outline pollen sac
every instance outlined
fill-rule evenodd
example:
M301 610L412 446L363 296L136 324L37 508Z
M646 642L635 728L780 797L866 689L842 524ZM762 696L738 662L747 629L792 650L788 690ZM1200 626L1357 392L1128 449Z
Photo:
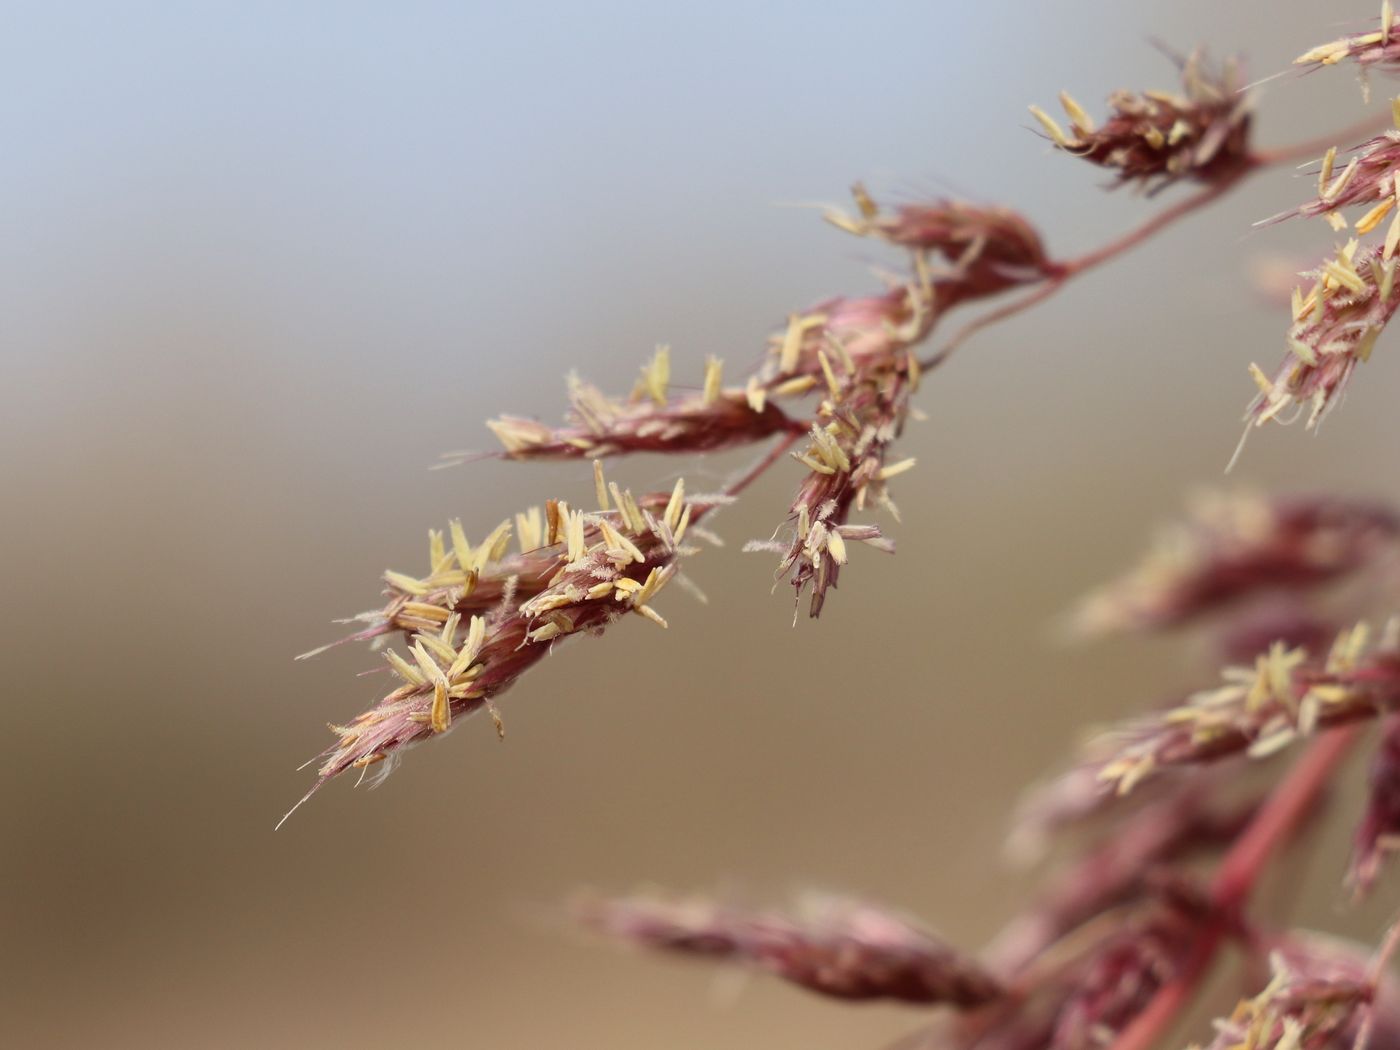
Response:
M805 899L795 914L737 909L703 900L681 900L646 897L585 901L575 909L584 925L615 939L643 947L719 960L755 968L822 995L845 1000L893 1000L922 1005L946 1004L962 1008L976 1008L1005 994L999 982L974 961L910 921L865 903L843 898L813 895Z
M1233 60L1216 70L1199 50L1181 61L1182 85L1179 93L1156 91L1118 91L1108 98L1109 115L1100 126L1067 94L1060 96L1069 121L1068 132L1038 106L1030 109L1053 142L1060 149L1115 172L1119 183L1132 183L1151 193L1184 179L1212 184L1233 179L1247 163L1250 116L1247 99L1240 92L1241 78Z

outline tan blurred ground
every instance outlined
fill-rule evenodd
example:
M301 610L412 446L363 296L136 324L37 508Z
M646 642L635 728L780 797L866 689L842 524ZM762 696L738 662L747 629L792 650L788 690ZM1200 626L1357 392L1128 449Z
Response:
M620 388L657 341L672 343L680 377L696 380L706 352L743 366L789 310L833 292L870 289L869 249L776 202L836 200L857 176L895 194L954 190L1021 205L1062 253L1085 249L1152 208L1046 149L1026 129L1025 105L1069 86L1086 104L1121 84L1166 85L1171 74L1145 37L1247 50L1262 76L1372 4L1050 2L880 5L502 10L481 6L9 5L0 81L1 448L7 760L0 775L0 1011L11 1046L872 1048L919 1022L908 1010L838 1007L758 982L731 1001L704 970L621 954L568 936L551 911L575 887L728 887L766 901L808 885L867 894L910 909L970 947L988 936L1025 887L998 868L1003 815L1023 784L1054 763L1086 721L1127 711L1194 673L1179 648L1122 644L1064 652L1048 642L1047 624L1077 592L1123 565L1190 486L1219 481L1249 389L1245 363L1281 352L1279 313L1252 298L1245 272L1259 253L1324 250L1323 227L1249 228L1307 191L1280 171L1037 312L982 338L928 385L903 451L921 462L901 487L897 558L858 551L822 621L791 629L788 595L769 596L771 561L738 548L777 524L796 474L781 470L717 524L731 543L693 566L711 605L669 597L667 634L639 622L563 651L504 700L505 745L482 722L418 752L377 792L334 783L275 835L273 824L309 783L295 768L328 740L323 728L374 699L366 653L343 649L302 665L290 657L336 635L330 619L375 605L379 570L419 564L426 529L458 514L478 533L521 504L590 491L586 471L483 463L440 474L424 470L440 450L489 443L480 421L502 408L556 417L568 367ZM1274 430L1252 442L1240 481L1395 495L1395 361L1384 345L1320 438ZM1264 100L1260 139L1275 144L1355 120L1362 106L1350 73L1275 83ZM1368 935L1394 898L1361 915L1340 908L1337 843L1308 868L1307 920ZM645 460L612 468L635 487L668 483L679 464ZM718 483L742 456L685 468L695 488Z

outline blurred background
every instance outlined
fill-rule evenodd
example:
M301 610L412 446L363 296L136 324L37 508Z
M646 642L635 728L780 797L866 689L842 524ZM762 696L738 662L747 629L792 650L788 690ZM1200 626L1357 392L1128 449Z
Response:
M621 392L657 342L671 343L679 381L697 382L707 352L747 364L788 312L831 294L876 289L870 266L897 262L792 205L842 201L854 178L897 200L949 193L1020 207L1059 255L1084 251L1162 205L1104 189L1104 174L1048 152L1024 110L1067 87L1094 112L1114 87L1174 87L1174 71L1148 40L1245 52L1256 77L1376 13L1372 1L1188 0L659 5L10 3L0 33L0 536L8 685L0 717L0 1010L10 1046L875 1048L922 1022L906 1008L838 1006L765 981L723 996L707 968L631 955L571 934L557 908L576 888L724 890L767 903L806 887L850 891L906 908L969 948L985 942L1030 884L1000 864L1006 814L1025 784L1060 762L1086 722L1124 714L1201 675L1189 646L1127 642L1063 649L1048 626L1078 594L1129 563L1192 486L1221 483L1257 359L1272 369L1282 349L1282 312L1253 291L1250 270L1267 257L1323 254L1331 237L1320 225L1250 226L1308 195L1311 182L1278 170L1026 316L984 334L928 383L901 452L921 463L898 487L897 557L858 549L822 620L792 626L789 593L770 594L772 558L738 550L779 523L798 473L781 467L715 523L730 543L691 565L711 604L668 597L669 632L629 620L602 642L568 646L504 698L505 744L483 719L412 755L378 791L334 782L275 834L272 826L311 782L295 769L377 695L365 651L345 647L303 664L291 657L338 635L331 619L376 606L383 568L420 569L427 529L460 514L474 536L525 504L589 494L587 468L482 463L429 473L440 451L493 445L482 420L503 410L558 420L569 368ZM1256 435L1236 474L1241 483L1396 496L1396 360L1384 342L1320 437L1278 428ZM1262 96L1257 141L1278 145L1354 122L1365 113L1353 73L1275 80ZM1308 870L1303 919L1370 939L1387 907L1342 907L1342 827ZM690 463L627 461L609 472L627 485L716 487L747 455Z

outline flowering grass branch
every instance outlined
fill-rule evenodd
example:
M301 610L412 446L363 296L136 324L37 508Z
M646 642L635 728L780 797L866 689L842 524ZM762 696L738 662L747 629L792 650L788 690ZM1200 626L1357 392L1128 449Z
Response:
M633 945L757 969L824 996L950 1009L926 1030L924 1045L963 1050L1151 1050L1179 1020L1229 944L1246 955L1244 999L1217 1027L1211 1050L1325 1050L1400 1045L1400 1001L1383 978L1400 926L1372 953L1288 929L1286 917L1251 914L1253 891L1309 828L1322 798L1373 722L1380 733L1345 881L1357 896L1376 890L1400 841L1400 620L1395 619L1400 514L1382 503L1318 495L1235 495L1198 501L1186 523L1163 534L1142 566L1089 596L1068 620L1076 637L1170 631L1206 634L1225 663L1222 680L1093 735L1076 764L1027 796L1009 841L1024 858L1061 846L1059 867L981 956L947 944L915 922L868 902L819 897L790 912L654 895L584 901L577 917L596 932ZM788 315L753 368L735 377L712 355L693 388L673 383L670 349L658 349L625 396L570 376L563 424L504 414L489 422L505 460L591 460L591 509L557 499L504 520L473 545L461 520L431 532L425 573L385 572L383 604L354 618L348 640L381 648L393 685L364 712L334 729L309 794L349 770L387 769L405 752L485 710L503 734L498 698L566 640L604 634L629 614L666 628L655 602L705 540L717 543L712 517L784 462L800 471L773 535L744 547L776 555L776 573L816 618L862 545L892 554L894 542L868 514L898 515L892 490L916 465L898 449L923 382L976 332L1028 310L1271 168L1317 156L1317 194L1282 217L1317 218L1342 235L1294 294L1276 372L1250 366L1258 391L1246 412L1247 430L1302 415L1312 427L1334 408L1394 316L1400 230L1400 99L1389 132L1368 121L1333 137L1265 151L1252 146L1253 105L1234 63L1212 66L1200 51L1179 59L1178 89L1116 91L1101 122L1063 93L1066 125L1031 107L1050 143L1148 197L1190 184L1194 191L1098 249L1058 259L1029 218L1006 206L946 199L887 206L856 184L853 215L832 208L824 218L847 234L877 241L902 255L906 268L876 292L835 297ZM768 445L753 465L713 496L675 489L638 495L605 477L602 464L638 453L689 456ZM1309 70L1353 62L1363 71L1400 71L1400 30L1387 0L1376 31L1349 35L1299 58ZM1250 775L1298 746L1297 763L1263 789ZM951 316L985 301L988 309L924 352ZM1347 155L1334 142L1369 135Z
M1211 886L1210 901L1217 915L1199 934L1195 946L1170 982L1166 984L1112 1044L1112 1050L1149 1050L1178 1016L1208 972L1237 915L1272 857L1291 839L1355 742L1356 728L1346 728L1317 741L1275 792L1222 862Z
M1142 245L1164 230L1236 190L1244 180L1266 169L1316 157L1328 149L1334 140L1375 131L1378 121L1369 119L1324 140L1310 140L1288 146L1247 154L1227 175L1198 190L1191 196L1164 210L1134 229L1083 255L1051 264L1046 283L1022 299L989 312L963 326L937 351L921 360L924 370L931 370L952 355L966 340L979 331L1016 315L1052 297L1074 278L1113 260Z
M847 1000L890 999L918 1005L945 1004L969 1010L1003 998L1007 990L977 962L960 954L911 921L862 902L825 896L810 896L802 902L797 916L732 908L702 899L686 901L647 897L614 900L588 899L577 905L576 914L580 922L610 937L648 947L690 955L707 956L760 969L819 994Z

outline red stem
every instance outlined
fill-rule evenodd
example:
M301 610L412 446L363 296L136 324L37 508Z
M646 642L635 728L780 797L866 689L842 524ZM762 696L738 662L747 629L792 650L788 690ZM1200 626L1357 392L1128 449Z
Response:
M724 488L724 494L735 498L754 482L786 452L803 434L792 432L785 435L756 463L737 479Z
M1350 726L1330 731L1315 741L1275 790L1223 860L1213 880L1211 896L1216 906L1223 911L1236 910L1242 906L1273 853L1291 838L1321 794L1361 731L1361 726Z
M1249 160L1228 178L1211 184L1159 213L1138 227L1094 250L1064 263L1062 280L1066 280L1102 264L1140 245L1160 231L1195 211L1212 203L1259 169L1258 163Z
M1068 278L1064 276L1057 276L1047 280L1041 287L1021 298L987 313L969 322L959 329L944 347L920 361L920 368L926 372L945 362L971 335L984 328L1013 316L1053 296L1066 282Z
M1248 160L1228 178L1212 184L1159 213L1125 234L1085 254L1057 264L1053 275L1039 288L1021 299L980 316L959 329L944 347L919 363L926 371L944 362L972 335L981 329L1015 315L1051 297L1075 277L1131 250L1172 224L1221 197L1263 165L1253 160Z

